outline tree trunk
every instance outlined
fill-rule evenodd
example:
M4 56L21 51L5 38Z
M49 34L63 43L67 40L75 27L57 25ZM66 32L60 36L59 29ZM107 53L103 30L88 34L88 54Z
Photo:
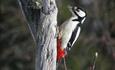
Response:
M57 18L57 8L55 2L55 0L50 1L48 0L43 0L43 12L41 14L41 20L42 20L40 25L43 25L38 28L41 28L37 30L41 32L40 33L38 32L39 39L38 42L37 47L38 49L37 48L38 53L37 51L36 62L36 70L56 70L56 52L57 54L56 46L56 36L55 38L56 34Z
M27 20L28 21L27 25L28 24L31 31L31 33L36 43L37 48L36 51L36 59L35 64L36 62L35 70L56 70L56 59L57 53L56 42L57 38L56 40L56 34L57 18L57 11L58 13L57 7L55 1L56 0L42 0L42 8L38 9L37 4L39 3L37 1L39 0L33 1L35 0L19 0L19 3ZM34 5L35 3L36 5Z

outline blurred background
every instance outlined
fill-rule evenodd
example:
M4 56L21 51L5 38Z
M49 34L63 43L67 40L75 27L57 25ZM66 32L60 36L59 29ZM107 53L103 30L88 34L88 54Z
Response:
M75 6L75 5L78 6L84 10L87 14L87 18L82 27L82 31L79 38L76 43L72 49L68 54L68 56L66 56L66 60L67 68L69 70L92 70L90 69L93 65L95 57L95 53L98 52L98 56L96 60L96 66L95 70L115 70L115 0L57 0L57 5L59 10L58 15L58 25L62 24L64 21L68 19L71 15L67 7L68 5ZM0 0L0 70L35 70L35 45L31 35L28 28L27 23L27 22L22 14L22 13L19 7L17 0ZM61 65L60 63L58 70L64 70L63 61Z

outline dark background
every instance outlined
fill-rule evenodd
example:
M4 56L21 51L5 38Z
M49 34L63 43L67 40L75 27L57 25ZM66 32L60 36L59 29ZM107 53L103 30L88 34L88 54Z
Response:
M95 52L98 52L98 57L96 60L96 70L115 70L115 0L57 0L58 10L59 8L58 19L58 25L59 25L69 18L71 15L67 7L68 5L72 5L72 6L76 5L85 10L87 14L87 18L82 27L82 31L79 38L74 46L70 52L69 52L67 58L66 56L66 61L68 70L90 70L90 68L92 65L94 60ZM0 70L35 70L35 48L36 48L33 40L30 34L29 29L27 25L27 22L22 14L22 13L19 7L17 0L0 0ZM63 63L59 66L59 70L64 70L63 67L64 69Z

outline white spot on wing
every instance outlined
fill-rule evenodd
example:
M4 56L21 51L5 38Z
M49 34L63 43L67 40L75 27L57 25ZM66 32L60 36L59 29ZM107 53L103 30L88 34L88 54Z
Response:
M72 44L72 47L78 38L80 34L81 28L79 26L78 29L76 37Z

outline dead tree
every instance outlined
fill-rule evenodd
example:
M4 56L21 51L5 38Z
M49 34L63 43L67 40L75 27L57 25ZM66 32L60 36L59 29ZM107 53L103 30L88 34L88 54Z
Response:
M19 0L19 3L22 9L23 13L25 16L28 22L27 23L29 27L34 40L36 44L36 59L35 63L36 63L35 69L38 70L56 70L56 57L57 53L56 46L56 34L57 18L57 12L58 12L55 0L42 0L41 4L39 1L41 0Z

